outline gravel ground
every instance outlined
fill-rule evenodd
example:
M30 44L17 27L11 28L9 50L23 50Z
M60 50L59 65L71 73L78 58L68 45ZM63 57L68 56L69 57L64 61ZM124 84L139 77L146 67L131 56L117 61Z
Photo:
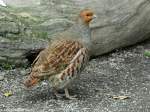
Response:
M113 52L100 57L96 59L92 59L89 64L86 68L82 73L80 79L76 81L71 89L71 94L76 94L78 99L76 100L58 99L52 94L51 89L47 82L42 83L30 90L25 90L21 83L26 76L26 69L21 69L21 68L10 70L1 70L1 74L5 75L1 77L0 86L0 112L150 112L150 58L143 55L145 50L150 50L150 40L143 43L124 49L117 50ZM8 92L12 92L12 95L8 97L3 94ZM121 99L120 95L121 96L125 96L125 99Z

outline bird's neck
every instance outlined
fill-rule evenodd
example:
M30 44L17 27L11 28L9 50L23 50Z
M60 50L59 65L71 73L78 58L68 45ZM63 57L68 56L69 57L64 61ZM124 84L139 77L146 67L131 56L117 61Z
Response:
M89 27L89 24L84 23L80 18L71 28L70 30L76 37L75 38L86 46L88 46L89 48L91 41L91 31Z
M81 20L77 20L79 21L72 26L72 30L77 37L76 38L77 40L83 44L86 48L90 49L91 47L91 31L88 24L86 24Z

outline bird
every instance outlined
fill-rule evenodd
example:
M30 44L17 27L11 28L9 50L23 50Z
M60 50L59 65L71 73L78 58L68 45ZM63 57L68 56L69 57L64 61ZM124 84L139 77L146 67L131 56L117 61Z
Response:
M6 5L3 0L0 0L0 5L2 6L6 6Z
M28 77L25 79L24 83L25 87L30 88L34 86L40 82L44 80L48 80L52 87L53 93L54 93L56 97L58 97L63 96L58 93L58 90L64 90L65 94L64 94L66 98L71 99L76 99L76 96L71 96L68 89L70 86L74 81L76 79L79 77L81 71L84 69L88 62L90 57L91 45L91 31L89 27L90 22L95 18L95 16L94 12L90 9L84 9L82 10L81 10L77 18L75 23L67 30L57 34L50 44L44 49L42 50L33 62L31 66L31 72L30 72Z

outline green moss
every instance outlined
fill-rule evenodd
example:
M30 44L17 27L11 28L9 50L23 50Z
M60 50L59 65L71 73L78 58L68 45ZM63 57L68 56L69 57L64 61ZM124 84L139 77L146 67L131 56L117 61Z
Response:
M0 7L0 11L2 12L0 15L1 16L0 20L1 26L6 26L1 28L3 28L3 31L1 35L6 38L12 41L16 41L22 39L34 38L47 39L48 37L48 33L41 28L40 25L46 18L42 16L42 17L38 15L40 14L35 13L37 9L38 8L31 7L17 8L10 6L6 6L8 7ZM2 24L6 23L5 24L5 25Z
M40 32L33 32L34 37L33 35L33 37L38 38L47 39L48 37L48 33L46 32L42 32L38 31Z
M144 52L144 56L150 57L150 51L145 50L147 51Z
M10 70L13 68L13 65L12 65L8 63L3 63L2 66L3 69Z

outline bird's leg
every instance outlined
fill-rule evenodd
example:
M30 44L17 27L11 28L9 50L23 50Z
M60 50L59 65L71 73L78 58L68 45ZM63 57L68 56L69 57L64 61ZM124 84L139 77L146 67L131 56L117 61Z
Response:
M68 89L68 88L63 89L65 90L65 94L66 98L70 99L71 100L77 99L76 96L77 95L71 96L70 95Z
M65 94L62 94L58 93L58 91L57 90L53 88L54 95L58 98L61 98L65 96Z

